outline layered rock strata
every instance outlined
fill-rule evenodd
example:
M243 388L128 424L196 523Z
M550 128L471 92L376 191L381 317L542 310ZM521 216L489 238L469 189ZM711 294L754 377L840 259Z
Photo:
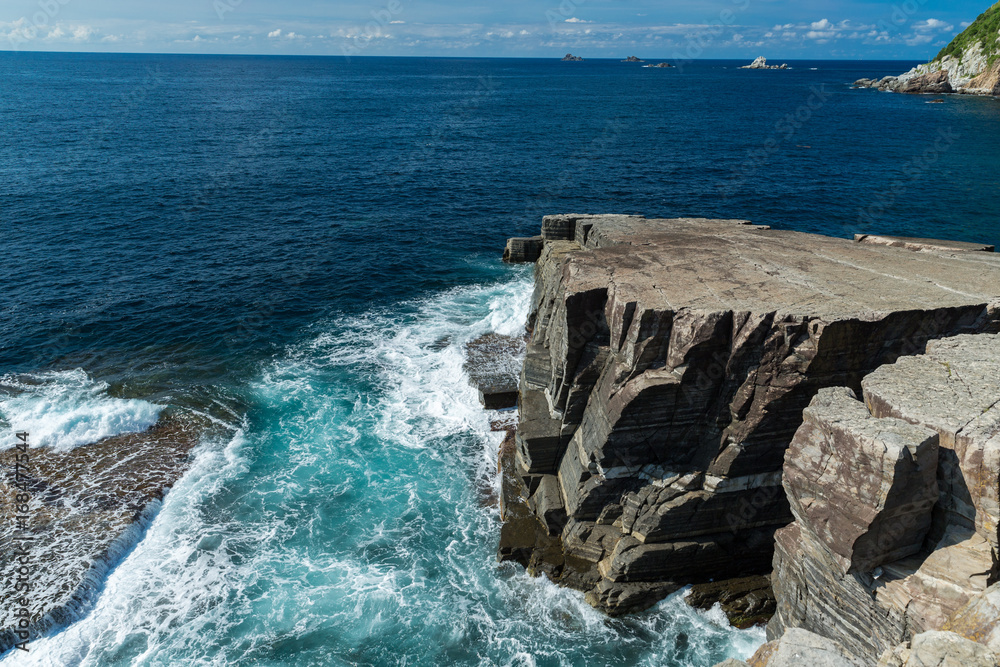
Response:
M50 630L69 623L92 602L107 573L137 542L165 493L189 467L191 451L207 426L202 420L184 416L165 417L148 432L111 437L66 452L42 448L28 450L29 461L18 480L14 467L4 465L0 483L0 568L0 653L25 640L14 633L24 613L31 642ZM19 527L16 517L22 515L14 501L26 486L30 498L24 526ZM0 451L0 457L12 456L11 451ZM17 584L26 578L27 590Z
M768 627L768 637L777 638L788 628L803 628L837 641L870 665L895 647L913 642L912 655L919 656L916 634L947 630L985 644L994 641L998 599L995 589L985 590L998 579L998 529L1000 506L1000 335L961 336L928 342L925 354L902 358L875 371L862 381L864 403L839 390L823 390L813 401L785 456L784 485L796 522L777 532L773 579L778 610ZM926 664L901 654L891 664Z
M650 220L635 216L566 215L545 217L529 326L531 335L520 380L520 416L505 496L521 500L539 522L546 539L534 544L529 531L504 528L502 557L514 557L559 582L586 591L588 601L613 615L644 608L683 585L770 572L775 531L793 520L781 483L784 454L811 400L825 387L849 387L860 393L862 378L878 367L923 351L928 340L964 333L998 331L1000 259L994 254L945 251L917 252L807 234L772 230L740 221L692 219ZM906 503L928 502L929 489L918 500L896 495L877 510L887 517L906 514ZM876 535L869 540L879 545L877 517L859 518L853 530ZM902 554L914 545L902 542L888 551Z

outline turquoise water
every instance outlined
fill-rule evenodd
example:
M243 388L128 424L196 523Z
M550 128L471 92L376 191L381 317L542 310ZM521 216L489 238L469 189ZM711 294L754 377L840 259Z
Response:
M496 490L496 454L500 439L462 375L462 343L489 330L513 335L524 326L530 285L527 272L519 269L511 279L488 287L459 288L403 306L392 313L318 324L313 335L270 363L248 389L256 409L229 439L203 443L193 469L170 493L147 535L110 577L93 611L67 629L34 644L28 658L10 655L9 664L124 665L133 664L304 665L568 665L709 665L730 655L748 655L764 638L761 630L733 631L721 612L697 613L675 595L650 612L624 619L609 620L586 605L579 594L527 576L518 566L495 563L498 511L483 500Z
M997 155L1000 150L1000 108L994 99L927 99L850 89L856 78L905 72L913 63L797 62L788 72L748 72L727 61L702 61L668 71L606 61L283 58L0 53L0 242L5 270L0 275L0 447L13 445L12 430L30 430L34 444L68 449L108 435L143 430L167 410L193 411L211 418L220 429L200 444L192 468L169 493L144 535L113 569L96 599L73 623L33 642L31 653L0 656L6 665L640 665L708 667L729 656L747 656L764 640L762 630L731 630L719 612L693 612L677 594L646 613L613 621L591 610L579 595L497 562L496 453L499 441L462 372L462 344L485 332L522 332L531 288L531 268L503 266L498 259L506 237L537 233L543 213L581 212L744 218L775 227L843 236L866 231L1000 243ZM929 154L943 132L956 139ZM818 86L823 103L809 107Z

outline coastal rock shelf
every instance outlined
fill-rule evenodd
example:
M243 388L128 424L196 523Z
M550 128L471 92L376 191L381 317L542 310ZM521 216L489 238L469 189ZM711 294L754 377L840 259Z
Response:
M207 426L201 418L167 416L146 432L115 436L65 452L42 447L30 450L28 489L31 495L29 535L34 539L28 543L26 561L31 564L29 630L32 640L75 619L93 600L108 571L137 543L164 494L190 466L190 453ZM13 468L5 468L0 479L0 569L4 574L0 597L0 653L20 642L12 630L18 626L19 597L15 582L16 562L15 535L15 482Z
M929 341L963 334L1000 332L1000 257L991 253L932 248L920 251L771 229L736 220L649 220L635 215L563 215L544 218L541 237L507 245L524 250L519 259L538 257L526 355L519 386L520 417L514 444L506 452L503 496L507 515L519 517L502 528L500 557L521 561L533 572L586 592L588 602L613 615L643 609L684 585L771 572L775 533L794 519L781 481L785 452L803 421L803 411L823 388L844 387L861 395L863 377L903 357L922 354ZM880 536L879 525L903 517L921 517L913 532L887 544L869 538L875 548L840 549L829 560L850 573L884 557L902 558L917 546L934 480L894 459L869 454L881 462L866 484L881 486L884 475L918 487L881 500L873 492L845 521L844 533ZM901 424L899 438L917 448L919 461L936 451L933 434ZM979 558L978 546L955 542L962 558ZM842 436L864 440L865 431Z

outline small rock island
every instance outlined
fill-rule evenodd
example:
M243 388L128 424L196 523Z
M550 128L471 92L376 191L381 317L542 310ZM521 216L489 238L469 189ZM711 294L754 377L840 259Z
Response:
M562 59L565 63L566 61L575 62L583 61L584 60L581 56L576 56L568 52Z
M768 65L767 60L763 55L754 60L751 64L745 66L741 66L740 69L754 69L777 70L791 69L786 63L779 65Z

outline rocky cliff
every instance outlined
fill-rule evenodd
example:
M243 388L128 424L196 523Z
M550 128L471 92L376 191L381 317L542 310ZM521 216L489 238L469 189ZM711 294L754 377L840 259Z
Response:
M786 628L803 628L832 639L870 664L922 633L950 629L974 639L989 633L981 633L982 619L1000 620L997 615L964 610L974 599L982 612L985 590L998 580L998 524L1000 509L1000 336L978 335L931 341L924 355L903 358L870 374L862 383L862 402L844 390L824 390L813 400L784 460L784 485L796 522L777 532L773 579L778 605L768 635L777 639Z
M863 379L881 367L924 352L929 341L969 333L996 333L1000 328L1000 256L929 246L922 251L769 229L741 221L569 215L546 217L540 238L511 240L507 258L537 260L529 340L519 386L519 422L514 442L504 450L504 525L499 553L559 582L585 591L589 602L613 614L642 609L685 584L770 572L772 560L785 568L786 554L809 548L821 560L790 563L780 591L814 594L813 581L832 588L830 577L870 578L870 568L916 556L929 538L956 548L954 561L978 569L990 547L986 538L972 543L948 517L966 516L961 529L970 530L969 507L988 507L992 496L939 509L945 483L932 471L943 439L932 426L894 416L893 433L883 435L852 403L839 432L827 436L821 426L849 390L861 396ZM845 490L816 504L788 491L786 451L803 428L809 433L806 449L858 446L870 471L855 495ZM851 544L810 543L802 534L802 518L829 525L816 536L855 536ZM773 628L775 636L786 627L812 627L786 597ZM791 477L816 485L829 481L805 462ZM902 521L913 528L898 536L890 526ZM845 456L833 468L843 472L853 465ZM840 517L835 510L843 503L851 510ZM981 575L982 590L992 575ZM891 452L878 449L891 440Z
M1000 96L1000 2L990 8L940 52L934 60L898 76L885 77L881 79L860 79L854 85L901 93L953 93Z

